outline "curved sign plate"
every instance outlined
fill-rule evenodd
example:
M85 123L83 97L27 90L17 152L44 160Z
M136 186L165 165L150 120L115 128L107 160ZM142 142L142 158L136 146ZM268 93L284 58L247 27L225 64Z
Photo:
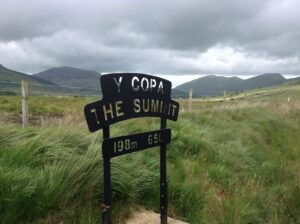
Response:
M175 121L177 120L179 109L179 103L171 99L171 82L167 80L157 77L144 74L132 73L113 73L99 77L103 95L103 99L87 105L85 106L84 111L88 126L90 131L93 132L111 124L132 118L145 117L160 117Z

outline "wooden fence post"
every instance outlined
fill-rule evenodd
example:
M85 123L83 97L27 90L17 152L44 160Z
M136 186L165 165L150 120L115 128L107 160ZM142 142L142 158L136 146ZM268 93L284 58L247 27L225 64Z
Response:
M192 89L190 89L189 96L189 112L193 111L192 110Z
M26 128L28 125L29 116L28 105L28 81L26 81L22 80L22 122L23 128Z

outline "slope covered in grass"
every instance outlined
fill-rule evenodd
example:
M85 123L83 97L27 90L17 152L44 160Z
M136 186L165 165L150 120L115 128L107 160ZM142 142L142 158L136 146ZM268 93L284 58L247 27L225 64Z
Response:
M193 223L226 223L230 224L247 223L300 223L300 106L300 100L295 97L291 102L275 97L256 101L212 102L197 102L192 113L182 113L177 123L169 122L168 126L172 128L172 143L168 147L169 207L169 215ZM0 219L2 223L100 223L100 207L102 199L102 182L101 133L92 134L88 132L82 116L71 116L47 121L42 125L23 130L20 126L2 118L0 126ZM149 149L144 151L112 159L113 212L115 223L122 223L138 205L157 211L159 204L159 149ZM112 136L116 136L158 129L159 119L138 119L128 121L112 126L111 130Z

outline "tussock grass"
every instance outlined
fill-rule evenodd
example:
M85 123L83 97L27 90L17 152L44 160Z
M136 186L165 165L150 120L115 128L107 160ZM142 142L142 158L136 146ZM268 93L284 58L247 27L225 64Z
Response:
M68 118L50 126L36 127L24 130L14 125L7 126L1 123L1 135L0 140L1 144L0 157L0 219L2 223L33 222L43 217L50 216L54 219L62 219L67 223L85 219L98 220L100 213L100 202L102 198L102 176L101 137L96 134L92 135L80 128L85 123L72 123L71 119ZM158 163L155 158L144 159L141 155L137 154L114 160L112 168L113 198L118 201L137 203L145 197L154 196L153 187L158 181ZM86 214L86 205L93 210Z
M300 102L297 98L299 92L295 90L292 102L286 102L285 96L265 97L255 101L246 101L242 100L219 102L197 102L192 113L182 112L177 123L169 122L168 126L172 128L172 142L168 147L169 211L171 216L178 217L191 223L220 223L225 224L272 223L300 223L300 137ZM46 120L42 126L32 126L25 130L5 119L0 120L0 223L99 223L101 219L100 207L103 195L102 178L101 133L92 134L88 132L81 114L72 114L61 118ZM159 149L151 149L112 159L113 212L115 223L122 223L139 205L158 212L159 200ZM110 128L112 136L128 134L159 129L159 119L136 119L123 122ZM78 100L78 108L82 102Z

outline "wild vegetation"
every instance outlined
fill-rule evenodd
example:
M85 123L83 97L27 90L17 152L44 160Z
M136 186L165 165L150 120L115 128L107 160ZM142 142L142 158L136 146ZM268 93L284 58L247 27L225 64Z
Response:
M265 91L263 95L249 93L227 101L194 101L192 112L187 112L187 101L181 101L183 110L177 123L168 122L168 126L172 128L172 142L168 147L169 215L193 223L220 223L224 224L253 223L289 223L296 224L300 222L300 86L295 85L290 88L277 91ZM19 100L16 96L0 96L1 119L0 124L0 223L99 223L101 219L102 179L101 132L92 134L88 132L81 110L86 103L95 100L81 98L31 97L31 110L62 112L64 117L47 119L42 125L32 125L27 129L22 129L20 124L11 122L9 115ZM115 223L123 223L132 212L141 207L157 211L159 203L159 150L155 148L112 159L113 214ZM159 129L159 120L154 118L128 120L112 126L112 136L128 134Z

